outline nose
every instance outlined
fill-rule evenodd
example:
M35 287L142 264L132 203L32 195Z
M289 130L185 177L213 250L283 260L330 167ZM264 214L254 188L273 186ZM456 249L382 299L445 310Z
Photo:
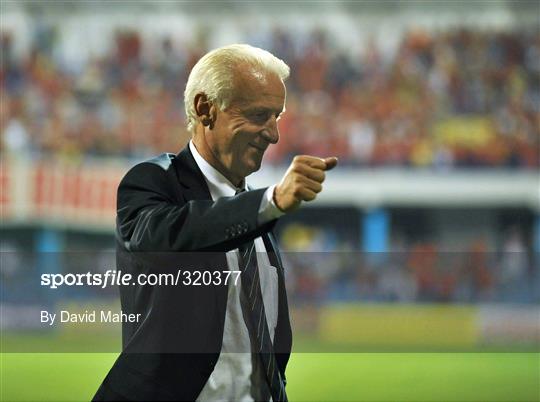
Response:
M279 131L277 123L277 120L275 116L272 116L268 121L264 129L261 133L264 139L268 142L272 144L276 144L279 140Z

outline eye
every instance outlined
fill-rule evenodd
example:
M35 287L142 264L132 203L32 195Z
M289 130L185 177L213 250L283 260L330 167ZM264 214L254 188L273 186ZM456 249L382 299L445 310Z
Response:
M257 111L250 114L250 120L260 124L265 123L269 118L270 114L266 111Z

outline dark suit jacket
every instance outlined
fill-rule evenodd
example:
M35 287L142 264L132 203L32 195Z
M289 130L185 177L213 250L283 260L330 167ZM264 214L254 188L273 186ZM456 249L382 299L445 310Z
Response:
M251 191L213 201L203 176L187 146L178 155L164 154L135 166L128 172L119 185L117 207L117 269L135 276L144 273L174 273L178 270L228 270L225 252L262 235L271 264L278 270L279 296L278 320L275 333L274 346L279 368L285 379L285 369L290 354L292 339L284 281L283 269L271 230L276 221L258 225L258 211L265 189ZM227 285L223 283L206 286L121 286L120 293L123 313L141 313L141 321L134 323L123 323L123 351L106 377L95 399L108 399L104 388L129 400L195 400L202 390L218 359L222 344L227 298Z

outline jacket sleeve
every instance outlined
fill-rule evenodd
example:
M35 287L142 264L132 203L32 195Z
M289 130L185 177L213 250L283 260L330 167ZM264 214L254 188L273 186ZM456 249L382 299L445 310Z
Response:
M203 200L179 201L172 186L179 185L178 182L173 183L165 170L159 166L151 163L142 163L131 169L122 180L118 188L117 209L117 233L126 248L131 251L228 251L271 230L276 221L270 221L262 225L258 224L258 211L266 188L245 192L236 196L221 198L215 201Z

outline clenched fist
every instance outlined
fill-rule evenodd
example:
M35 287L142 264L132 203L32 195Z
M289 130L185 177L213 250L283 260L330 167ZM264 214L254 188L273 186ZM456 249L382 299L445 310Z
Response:
M305 155L294 156L293 161L280 182L275 188L274 193L274 201L279 209L285 212L289 212L297 208L302 201L310 201L316 198L316 196L322 189L322 184L325 179L325 171L330 170L336 166L338 161L336 157L321 158Z

